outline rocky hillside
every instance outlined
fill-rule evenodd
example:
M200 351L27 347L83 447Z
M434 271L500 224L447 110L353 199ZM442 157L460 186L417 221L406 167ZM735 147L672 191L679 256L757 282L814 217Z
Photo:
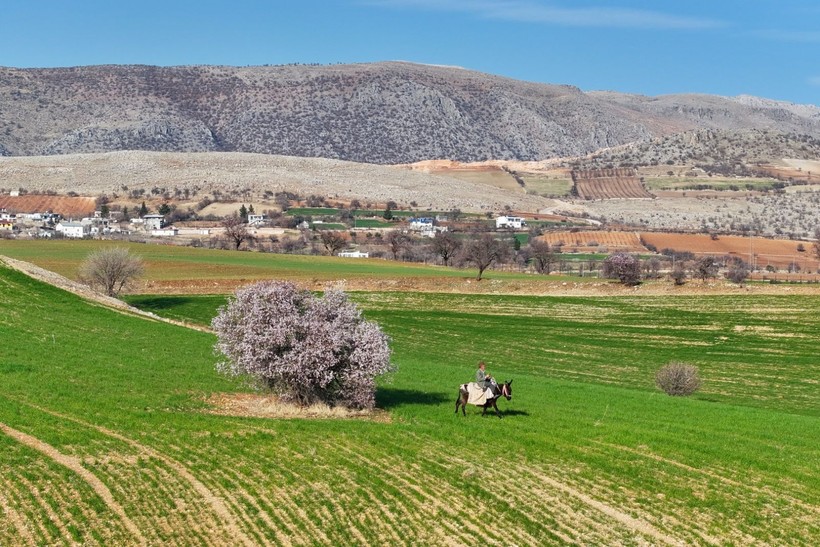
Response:
M687 165L701 168L711 173L727 175L748 175L755 174L756 165L769 163L774 159L788 158L810 160L820 159L820 139L809 135L788 134L772 130L719 130L705 129L663 136L647 141L601 151L588 157L575 160L571 163L577 168L639 167L658 165Z
M601 149L697 129L730 130L766 129L820 138L820 108L748 97L730 98L700 95L672 95L654 98L605 92L585 93L572 86L529 83L456 68L393 62L356 65L233 67L196 66L176 67L130 66L97 66L51 69L0 68L0 155L39 155L126 150L181 151L231 151L340 159L373 163L403 163L439 158L467 161L491 159L540 160L563 156L578 156Z

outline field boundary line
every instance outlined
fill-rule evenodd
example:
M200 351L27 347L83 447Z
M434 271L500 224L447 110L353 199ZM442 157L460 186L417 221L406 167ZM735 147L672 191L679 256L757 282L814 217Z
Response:
M203 483L198 479L183 465L179 462L154 449L107 428L86 422L78 418L62 414L52 410L5 395L5 397L12 399L17 402L58 418L73 422L95 430L104 435L114 438L123 442L147 455L151 456L165 463L185 479L226 523L230 532L239 538L244 545L251 546L256 545L241 529L233 515L220 497L215 494Z
M591 507L621 523L633 530L642 534L650 536L657 540L669 545L682 546L686 543L665 534L649 523L635 518L613 507L595 499L569 485L555 479L534 468L528 470L540 480L548 484L554 488L574 497Z
M54 447L37 438L12 428L0 421L0 431L19 442L41 453L57 463L62 465L80 476L103 500L112 511L119 516L125 526L141 545L147 545L147 541L133 521L127 515L122 507L114 498L110 490L99 478L82 466L81 461L77 458L69 456L60 452Z

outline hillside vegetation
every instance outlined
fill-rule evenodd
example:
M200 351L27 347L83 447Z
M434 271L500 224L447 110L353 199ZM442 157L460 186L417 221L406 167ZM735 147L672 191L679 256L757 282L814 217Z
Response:
M198 152L232 151L341 159L372 163L402 163L439 158L467 161L491 159L537 160L586 154L604 148L695 129L766 129L820 136L820 110L815 106L703 95L674 95L646 97L613 93L585 93L572 86L524 82L457 68L389 62L356 65L231 67L217 66L97 66L43 69L0 68L0 154L30 155L139 150Z
M758 129L741 131L704 129L659 137L651 140L603 151L578 161L578 165L600 167L622 166L635 167L663 165L676 166L682 165L700 169L705 172L718 175L770 175L771 173L760 166L785 158L817 161L820 157L820 136L803 135L785 133L779 130Z
M315 194L335 198L382 203L393 200L406 204L414 202L420 207L446 211L455 208L471 211L500 210L507 206L520 210L535 210L549 206L554 202L539 196L527 196L522 189L502 189L441 174L433 174L401 168L318 158L305 158L242 153L197 153L125 151L99 154L75 154L60 156L14 157L0 158L0 201L5 190L20 189L30 192L78 193L87 196L125 196L138 191L142 197L159 199L163 196L191 196L190 206L207 195L214 199L218 195L260 199L284 191L307 195Z

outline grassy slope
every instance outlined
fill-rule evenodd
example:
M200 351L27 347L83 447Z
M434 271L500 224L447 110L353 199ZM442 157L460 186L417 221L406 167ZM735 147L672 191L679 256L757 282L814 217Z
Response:
M360 278L377 279L419 277L425 278L438 277L473 277L476 270L462 270L381 260L344 259L336 257L290 255L250 252L228 252L187 247L88 240L76 241L6 241L0 240L0 254L27 261L75 280L79 266L89 253L99 248L109 246L124 246L146 261L147 281L208 280L277 278L334 280L342 278ZM487 272L486 278L522 279L533 277L522 274L499 272Z
M369 316L382 322L392 337L400 373L377 394L380 404L391 412L393 422L268 420L214 416L201 412L204 394L240 389L213 373L212 338L206 334L126 316L94 306L8 270L0 269L0 422L50 444L99 478L150 543L237 542L243 535L253 542L361 544L476 543L475 509L489 503L489 543L537 544L662 542L673 537L688 543L708 541L816 544L820 537L817 516L820 502L817 394L801 382L818 382L808 343L800 335L817 333L817 303L803 313L804 301L781 300L775 313L802 325L791 343L775 344L777 337L733 335L737 305L727 301L702 318L691 301L667 308L623 300L603 301L456 298L434 295L358 295ZM53 543L64 536L87 542L120 543L130 537L121 520L81 476L7 435L0 435L0 505L18 517L0 521L0 545L27 539L15 522L29 522L34 543ZM733 379L740 390L708 390L699 399L673 399L653 393L640 372L603 375L607 361L622 363L627 356L639 369L666 358L677 339L660 338L645 350L616 333L625 324L653 332L643 321L657 317L663 335L711 344L684 356ZM513 402L501 402L508 419L452 416L454 386L469 378L478 356L487 359L494 373L515 377ZM787 393L765 393L759 401L751 385L760 379L754 353L769 353ZM534 303L546 307L494 334L507 320L499 312L531 308ZM770 311L761 307L744 324L771 326ZM571 367L589 361L592 375L577 383ZM213 301L202 300L198 310L181 313L205 318ZM560 343L585 343L581 361ZM225 500L224 514L205 491Z

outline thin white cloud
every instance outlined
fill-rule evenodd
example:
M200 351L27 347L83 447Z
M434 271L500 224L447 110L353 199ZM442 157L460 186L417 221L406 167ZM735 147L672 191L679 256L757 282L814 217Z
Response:
M364 0L365 4L382 7L467 13L486 19L581 27L601 27L659 29L682 29L693 30L713 28L725 26L723 22L710 19L681 16L656 11L616 7L564 7L551 3L538 2L531 0Z
M816 76L814 77L810 77L808 81L810 85L816 86L820 87L820 76Z

